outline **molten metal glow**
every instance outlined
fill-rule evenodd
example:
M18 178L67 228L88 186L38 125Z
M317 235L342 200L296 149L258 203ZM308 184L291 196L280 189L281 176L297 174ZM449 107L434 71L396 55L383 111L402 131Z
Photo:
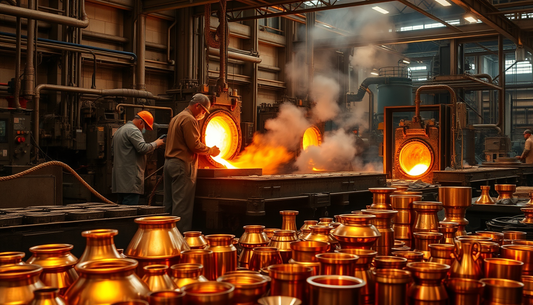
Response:
M303 136L302 143L302 149L305 150L309 147L312 146L320 146L321 144L321 137L320 132L316 127L312 126L312 127L307 128Z
M216 157L212 157L215 161L229 168L236 168L226 160L233 156L238 146L238 134L236 126L233 120L227 114L219 114L213 116L209 121L205 131L205 144L210 147L217 146L220 150L220 154Z
M399 161L401 169L408 175L413 177L417 177L427 173L432 163L432 154L429 148L424 143L417 141L412 141L404 146L401 150L399 156Z

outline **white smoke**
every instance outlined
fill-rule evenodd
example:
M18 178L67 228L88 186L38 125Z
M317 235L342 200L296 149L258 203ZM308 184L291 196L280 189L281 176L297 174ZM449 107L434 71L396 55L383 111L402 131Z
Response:
M305 118L305 114L303 110L290 103L285 103L280 105L279 112L276 118L272 119L266 121L265 126L267 132L264 137L268 145L273 146L282 146L288 148L290 151L298 148L301 138L307 128L311 126L310 122Z
M312 86L310 89L310 95L311 99L315 104L312 110L313 119L317 122L324 122L334 118L340 113L340 107L337 101L338 101L340 90L340 86L338 82L332 78L327 77L323 75L316 75L313 80Z

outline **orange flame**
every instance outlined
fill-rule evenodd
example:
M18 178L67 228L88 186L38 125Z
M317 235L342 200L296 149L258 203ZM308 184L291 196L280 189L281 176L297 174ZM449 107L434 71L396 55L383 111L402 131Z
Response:
M424 143L417 141L412 141L405 145L401 150L399 156L399 161L401 169L409 176L417 177L422 175L426 173L429 169L431 165L432 161L432 154L429 148Z

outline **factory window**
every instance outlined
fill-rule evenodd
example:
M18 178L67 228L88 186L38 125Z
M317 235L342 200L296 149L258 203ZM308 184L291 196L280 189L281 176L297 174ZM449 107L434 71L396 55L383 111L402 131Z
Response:
M424 25L425 30L426 29L435 28L445 27L445 25L441 23L430 23L432 24L428 24Z
M515 64L512 68L506 71L506 74L528 74L532 73L532 67L531 63L527 62L519 62ZM508 68L516 62L513 60L507 60L506 59L505 64L506 69Z
M276 34L281 34L284 32L281 30L281 26L280 17L273 17L271 18L259 19L258 23L259 25L259 30L268 32Z
M441 23L433 23L429 24L424 24L408 26L400 27L400 32L407 31L419 30L424 29L433 28L444 27L445 25ZM447 20L446 22L451 25L457 25L461 24L459 19L455 19L453 20Z

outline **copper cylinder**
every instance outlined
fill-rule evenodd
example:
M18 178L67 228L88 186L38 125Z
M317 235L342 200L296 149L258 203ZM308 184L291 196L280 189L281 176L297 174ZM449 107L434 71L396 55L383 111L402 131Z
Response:
M489 258L498 257L500 252L500 245L497 243L490 241L479 241L479 242L481 246L481 253L480 251L479 259L476 261L482 270L484 270L484 259Z
M439 220L437 215L438 211L442 210L442 203L435 201L417 201L413 203L413 208L417 215L414 223L412 229L413 233L422 232L438 232Z
M519 231L502 231L502 232L504 235L504 239L517 240L525 240L527 236L527 232Z
M296 264L301 266L308 267L312 269L311 276L320 275L321 265L321 263L317 261L318 262L303 262L295 261L294 259L290 259L289 264ZM262 273L265 270L267 269L262 269ZM268 271L267 270L266 275L268 275Z
M183 303L184 292L173 290L166 290L168 291L163 291L151 292L148 296L148 301L150 305L182 305Z
M523 262L516 260L504 258L486 258L484 266L484 276L487 278L499 278L520 281L522 276L522 268L524 264Z
M502 200L511 200L512 202L513 196L513 195L516 191L516 185L514 184L495 184L495 190L499 195L496 200L496 202L498 202Z
M311 268L295 264L282 264L278 265L272 265L268 267L269 276L272 278L271 287L271 295L278 295L295 297L305 302L307 301L306 290L306 280L311 274L312 270Z
M359 293L360 289L367 284L362 280L351 276L339 275L319 275L310 277L307 280L310 292L309 305L316 305L332 304L341 305L356 305L360 304Z
M42 266L25 264L26 265L9 265L0 267L0 304L16 305L17 304L27 304L31 302L34 297L33 291L44 287L44 286L39 277L43 270Z
M269 240L274 236L274 232L278 230L282 230L279 228L266 228L265 227L264 232L267 236L267 237Z
M450 278L468 278L478 280L483 277L483 272L479 265L476 261L479 259L480 255L479 248L480 250L481 246L479 242L473 239L465 238L459 238L456 246L456 250L454 251L454 255L456 259L453 264L450 274ZM479 250L476 252L475 247Z
M407 304L407 293L409 284L412 282L411 274L409 271L396 269L383 269L375 271L374 275L376 283L376 291L375 305L403 305Z
M183 303L189 305L199 305L203 304L208 305L230 305L234 294L235 287L229 283L209 281L210 282L201 282L189 284L185 286L181 289L185 294L183 299Z
M304 230L309 230L308 234L310 231L310 227L318 224L318 221L316 220L304 220L304 226L303 224L301 228L300 226L300 234L298 235L298 239L303 239L301 238L306 235L303 234Z
M342 249L337 251L340 253L347 253L356 255L360 258L355 262L355 271L354 276L363 280L368 284L362 287L360 292L363 304L374 304L375 279L370 270L372 261L377 254L377 252L373 250L363 249Z
M205 249L207 246L207 241L201 231L188 231L183 233L185 242L186 242L190 249Z
M454 255L454 251L456 246L453 244L429 244L430 252L431 257L429 261L442 264L446 264L452 266L455 260Z
M501 246L504 238L504 234L499 232L489 231L475 231L476 235L482 236L486 236L491 237L492 241L497 243Z
M526 305L533 305L533 276L528 275L524 275L523 277L522 275L521 281L524 285L523 294L523 304Z
M274 232L274 235L267 247L273 247L277 248L280 252L281 258L282 256L283 263L287 263L292 257L292 250L290 244L293 242L298 241L294 231L282 230L278 230Z
M524 240L519 239L515 240L512 240L512 242L508 244L523 245L533 246L533 241L528 240Z
M480 186L481 190L481 194L475 202L475 204L495 204L495 203L494 199L490 196L489 191L490 193L490 186L488 185L484 185Z
M110 229L98 229L94 230L83 231L82 236L86 238L86 246L84 252L78 261L78 264L83 262L109 258L123 258L117 250L114 243L114 236L118 235L118 230Z
M0 252L0 268L1 266L14 265L22 265L27 264L21 260L24 258L25 254L24 252Z
M413 202L422 200L422 195L397 195L393 194L391 197L391 204L393 209L399 211L393 218L393 227L395 239L404 241L408 247L412 247L413 245L412 227L414 223L415 217L413 206Z
M403 192L408 190L409 189L409 185L404 184L401 184L397 185L392 185L390 186L396 189L394 192L394 193L399 192Z
M373 187L375 188L371 188L367 189L373 194L373 202L371 206L369 207L372 209L379 209L390 210L392 209L390 195L397 190L395 189L397 188L389 187Z
M408 263L411 262L419 262L423 261L424 257L424 253L423 252L404 250L406 251L394 251L393 250L392 255L400 257L406 258Z
M454 278L447 281L447 286L450 299L450 304L459 305L480 305L482 301L482 297L485 284L477 280L461 278Z
M384 269L404 269L407 263L407 259L402 257L392 256L379 256L379 255L375 257L373 262L375 270Z
M319 223L318 221L317 225L322 226L330 226L333 221L333 218L329 217L323 217L319 218Z
M148 217L135 218L135 221L139 226L135 234L126 249L125 254L128 258L132 258L138 261L139 265L137 269L137 274L142 277L144 274L144 266L155 264L165 264L169 267L180 262L181 251L190 249L176 226L176 222L180 221L180 217L172 216L152 216Z
M293 231L297 234L298 229L296 225L296 217L299 213L298 211L290 210L285 210L279 212L282 217L282 225L281 229L284 230Z
M283 264L282 258L278 249L274 247L257 247L252 249L253 254L251 260L249 264L249 269L251 270L258 271L271 265Z
M441 241L442 244L455 244L455 239L458 228L458 223L452 222L445 222L441 221L440 223L439 221L439 232L443 234L443 237Z
M479 280L486 285L484 291L484 305L498 305L502 304L511 305L522 305L522 300L524 284L520 282L506 279L490 278L484 278Z
M377 228L369 222L376 218L376 215L361 214L340 214L341 221L341 225L332 232L333 236L338 240L342 248L353 248L368 249L372 248L381 234Z
M418 232L413 234L414 236L414 250L420 252L424 253L424 260L429 260L431 256L430 247L429 249L429 244L435 244L439 243L442 238L442 233L428 232Z
M469 223L465 216L467 208L471 206L472 200L472 191L471 187L464 187L456 186L444 187L440 186L439 189L439 199L442 203L445 211L445 217L443 221L448 222L454 222L458 223L458 230L456 236L467 235L465 227Z
M343 275L354 276L355 272L355 263L359 258L357 255L345 253L323 253L315 255L321 264L320 273L322 275Z
M527 204L524 206L528 207L533 205L533 191L529 191L528 196L529 194L529 201L525 203Z
M533 246L521 245L515 245L511 244L509 245L502 245L500 253L500 257L512 259L520 261L524 263L522 270L523 275L533 275Z
M145 266L144 269L145 270L144 275L142 278L142 281L147 284L147 285L151 291L158 291L173 290L179 287L175 284L168 274L168 266L160 264L158 265L153 265Z
M311 232L308 234L302 237L302 240L309 241L317 241L324 242L328 244L328 252L333 252L340 248L339 242L331 234L331 227L325 226L320 226L316 225L310 227Z
M327 243L318 241L298 241L290 243L290 247L292 250L292 257L295 261L302 262L318 262L318 258L315 256L318 254L327 252L329 246Z
M209 243L209 245L207 249L213 251L213 268L216 279L217 278L222 275L224 275L228 271L232 271L237 269L237 251L235 247L232 243L232 239L236 236L228 234L214 234L206 236Z
M205 282L209 281L202 275L203 266L201 264L185 263L182 263L174 265L170 268L171 277L178 289L186 285L193 283L201 282Z
M264 297L259 299L258 302L259 305L300 305L303 303L297 298L285 296L267 296L269 297Z
M66 292L65 299L69 305L93 304L94 300L97 299L99 304L110 304L124 300L143 299L147 297L150 292L148 286L134 273L138 265L137 261L130 259L122 259L113 258L84 262L76 265L76 270L80 276ZM105 290L101 289L105 286Z
M418 262L416 263L408 263L406 269L412 273L414 281L410 288L408 293L409 297L409 304L439 304L444 305L448 304L448 295L444 286L443 281L447 274L450 267L449 265L429 262Z
M44 288L37 289L33 291L34 298L29 305L66 305L65 300L59 296L59 289L54 287L42 287Z
M123 301L117 302L110 304L113 305L149 305L149 303L143 300L139 299L133 299L135 300Z
M391 249L394 245L394 232L392 228L392 218L399 212L394 210L361 210L365 214L370 214L376 216L376 218L372 219L371 223L377 228L381 235L377 240L373 247L373 249L377 251L379 255L391 255Z
M267 292L270 280L266 277L259 274L255 275L251 274L233 274L229 275L227 274L222 276L217 279L218 282L223 282L232 284L235 287L234 294L232 301L232 304L239 305L254 305L258 299L264 296Z
M253 248L258 247L262 247L267 246L270 241L267 236L264 232L265 227L261 225L247 225L243 227L245 231L239 240L239 244L243 249L239 256L239 260L238 261L239 267L247 268L249 269L250 260L252 256Z
M213 260L213 251L204 249L192 249L188 250L182 251L180 262L183 263L201 264L203 266L202 271L200 275L202 275L209 280L216 280L214 271Z

